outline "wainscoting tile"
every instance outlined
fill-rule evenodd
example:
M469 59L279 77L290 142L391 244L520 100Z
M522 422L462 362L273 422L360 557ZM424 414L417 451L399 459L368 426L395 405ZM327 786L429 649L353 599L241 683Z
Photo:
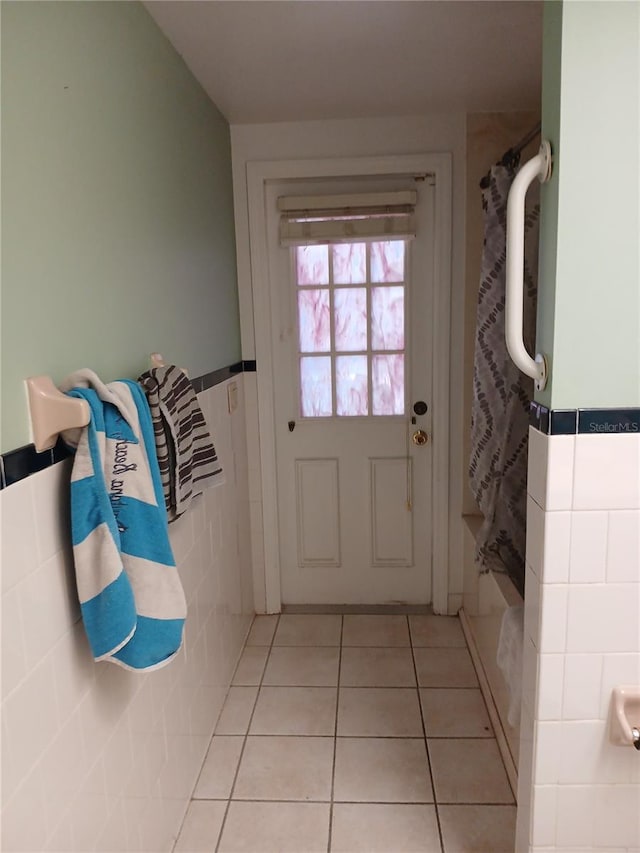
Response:
M638 626L640 622L640 596L638 596L638 584L573 584L569 587L567 629L567 651L577 653L638 652Z
M600 713L600 701L602 677L602 655L596 654L569 654L565 655L563 692L562 701L562 719L567 720L589 720L599 719Z
M561 654L539 654L538 659L538 691L537 718L541 720L562 720L562 705L563 689L565 682L565 656ZM533 662L535 667L535 657Z
M581 720L563 722L558 763L558 784L565 785L629 784L633 782L640 782L640 775L636 751L632 748L617 747L609 742L608 722L600 720L590 721Z
M541 653L559 653L565 651L567 639L567 617L568 585L552 584L541 584L540 618L540 636L538 648Z
M547 786L535 785L533 789L532 816L532 836L538 846L547 846L551 848L555 846L557 823L557 787L553 785Z
M555 583L568 583L569 577L570 559L572 555L571 544L571 525L573 514L567 511L544 512L544 542L541 574L537 575L544 584Z
M640 436L620 435L581 435L576 438L575 469L575 490L573 498L573 509L613 510L620 509L640 509Z
M546 540L545 522L548 515L541 507L529 494L527 500L526 562L531 568L539 580L543 579L544 565L544 552Z
M0 492L0 518L2 546L2 591L6 592L22 580L39 565L35 529L36 528L31 488L31 478L20 482Z
M554 785L558 783L560 757L562 746L562 723L558 721L537 721L535 726L533 766L536 784L543 785Z
M608 522L608 513L604 512L589 511L571 513L571 531L570 576L571 583L601 583L605 582Z
M639 786L635 785L613 785L597 787L595 796L594 843L598 848L604 849L614 845L624 847L631 852L640 848L640 816L638 806L638 798Z
M545 502L543 507L546 511L567 510L572 509L574 466L574 455L576 443L576 436L549 436L547 463L547 476Z
M609 513L606 565L606 578L608 582L620 583L640 581L640 511L634 510L620 510Z
M549 437L531 426L529 429L527 490L532 499L543 509L545 509L546 501L548 450Z
M607 654L602 655L602 679L598 717L603 720L607 718L613 689L617 686L640 684L640 656L637 651L627 653Z

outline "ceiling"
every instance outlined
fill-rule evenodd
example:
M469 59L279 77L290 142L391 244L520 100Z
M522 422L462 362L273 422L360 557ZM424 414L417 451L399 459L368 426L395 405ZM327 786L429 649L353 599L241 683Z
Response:
M145 6L230 123L242 123L407 115L454 111L481 112L540 108L541 72L542 3L537 0L329 0L150 0Z

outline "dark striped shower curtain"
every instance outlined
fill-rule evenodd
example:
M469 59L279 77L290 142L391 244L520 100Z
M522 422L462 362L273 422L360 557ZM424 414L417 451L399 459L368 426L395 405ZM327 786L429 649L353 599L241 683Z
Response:
M516 368L506 350L504 325L505 309L506 211L508 191L518 169L497 164L490 170L488 186L483 190L484 244L478 301L474 365L469 483L484 520L476 542L476 559L482 571L494 570L508 573L520 592L524 592L526 529L526 487L529 403L533 397L533 381ZM528 192L525 221L524 340L529 351L535 351L535 321L537 280L539 219L538 182Z

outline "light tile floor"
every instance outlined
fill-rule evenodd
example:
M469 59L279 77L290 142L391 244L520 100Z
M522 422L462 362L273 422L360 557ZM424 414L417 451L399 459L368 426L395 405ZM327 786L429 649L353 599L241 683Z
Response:
M175 848L175 853L311 853L315 851L386 853L514 853L516 807L460 625L456 617L384 615L286 615L255 618Z

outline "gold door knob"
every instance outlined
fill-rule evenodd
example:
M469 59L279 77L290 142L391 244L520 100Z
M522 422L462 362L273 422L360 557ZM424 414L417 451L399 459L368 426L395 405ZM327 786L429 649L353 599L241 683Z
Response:
M423 429L419 429L413 434L412 439L415 445L421 446L425 445L428 441L428 435Z

